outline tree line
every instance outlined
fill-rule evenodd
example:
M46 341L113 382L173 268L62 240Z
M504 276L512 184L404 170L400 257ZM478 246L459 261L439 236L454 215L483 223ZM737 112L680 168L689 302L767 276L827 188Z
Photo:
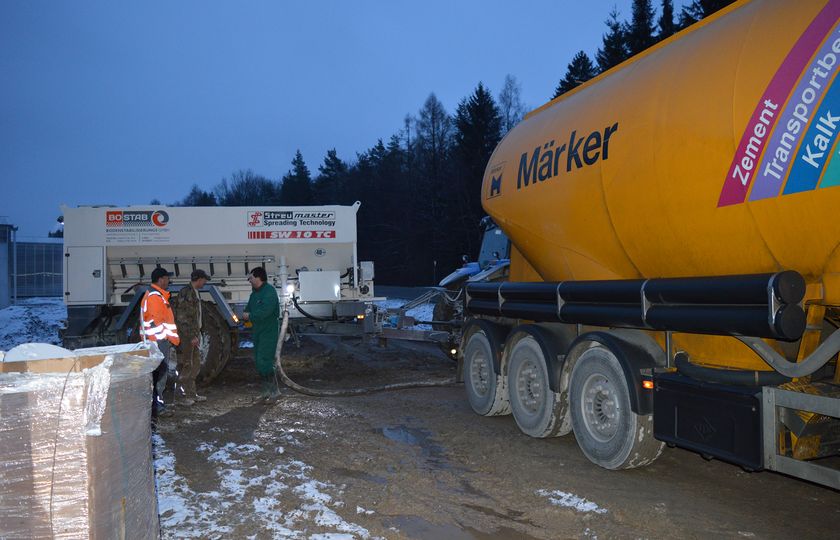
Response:
M526 108L521 98L521 86L510 74L495 98L482 82L449 113L433 92L415 115L406 115L402 128L385 140L381 139L350 161L341 160L335 149L329 150L314 175L298 149L287 173L275 181L249 170L239 170L207 191L195 184L177 206L351 205L357 200L363 202L357 216L359 259L375 261L376 281L381 284L432 285L460 265L463 254L475 259L480 243L479 221L483 215L480 193L483 174L491 153L502 137L523 118ZM601 47L596 54L597 69L583 50L576 54L566 72L557 87L555 97L730 3L732 0L694 0L675 18L672 0L664 0L655 30L651 0L634 0L631 21L621 22L615 8L611 13Z
M594 61L582 50L575 55L567 66L567 71L556 87L552 99L556 98L599 74L608 70L642 51L734 2L734 0L695 0L681 9L678 15L675 14L673 0L662 0L658 19L651 0L633 0L631 18L627 21L619 21L620 13L614 7L605 23L608 31L602 36L602 44L595 54Z

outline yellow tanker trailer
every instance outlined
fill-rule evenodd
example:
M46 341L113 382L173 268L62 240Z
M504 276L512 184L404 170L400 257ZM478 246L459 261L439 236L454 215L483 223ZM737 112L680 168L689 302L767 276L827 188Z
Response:
M562 436L573 430L583 452L596 464L612 469L638 467L654 460L667 442L755 469L772 469L840 488L839 472L820 464L818 458L837 454L840 441L837 354L840 349L840 223L835 214L840 206L840 81L840 0L755 0L740 2L536 110L502 140L487 165L482 190L483 207L512 241L510 276L504 283L470 283L466 295L467 322L462 336L462 370L472 408L482 416L512 413L521 430L535 437Z

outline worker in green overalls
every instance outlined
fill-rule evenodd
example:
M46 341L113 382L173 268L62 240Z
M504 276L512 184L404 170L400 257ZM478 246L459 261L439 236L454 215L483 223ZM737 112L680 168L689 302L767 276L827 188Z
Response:
M247 275L253 289L243 315L243 320L252 322L252 332L254 347L254 357L257 371L260 376L262 385L261 398L272 399L279 396L274 364L279 334L279 302L277 293L274 287L267 282L267 275L264 267L256 267Z

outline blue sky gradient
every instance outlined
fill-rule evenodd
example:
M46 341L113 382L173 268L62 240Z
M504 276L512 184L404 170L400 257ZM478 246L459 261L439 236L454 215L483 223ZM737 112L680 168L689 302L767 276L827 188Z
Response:
M496 96L508 73L518 78L526 105L533 109L548 100L575 52L582 49L592 56L600 44L610 9L617 5L623 19L629 19L631 1L526 1L476 0L407 2L161 1L140 2L9 0L0 3L0 182L4 186L0 215L19 228L20 238L44 236L55 227L60 204L144 205L156 198L168 205L183 198L194 183L208 190L237 170L247 169L276 180L288 171L296 149L300 149L313 174L331 147L346 161L402 129L405 114L415 114L432 91L450 111L482 81Z

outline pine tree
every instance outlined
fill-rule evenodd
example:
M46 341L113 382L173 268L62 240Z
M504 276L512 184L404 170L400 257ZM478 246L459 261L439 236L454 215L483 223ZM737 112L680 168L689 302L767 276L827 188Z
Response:
M525 111L525 107L521 99L521 88L514 76L508 74L505 78L504 85L498 96L498 105L501 122L501 135L505 134L523 119Z
M501 124L501 116L498 108L492 96L480 81L474 93L460 102L456 111L454 140L456 152L461 160L482 175L490 155L500 140Z
M418 278L423 284L434 283L434 268L442 253L447 247L447 241L453 231L447 229L448 203L447 190L449 186L452 127L452 120L437 97L432 92L420 110L415 123L415 138L416 168L413 172L412 193L415 202L414 209L419 213L417 221L416 236L412 240L419 242L417 252Z
M677 31L677 26L674 21L674 9L672 0L662 0L662 11L658 21L658 26L659 30L657 36L657 40L660 41L669 37Z
M602 46L596 53L596 59L598 66L598 71L603 72L626 60L629 56L626 43L626 38L624 26L619 20L619 11L614 7L610 13L609 18L605 23L609 30L602 38Z
M450 212L451 230L463 232L460 236L452 235L449 256L443 259L450 265L456 265L459 256L467 253L474 257L477 253L477 243L479 236L478 222L484 213L481 206L481 187L485 169L492 153L500 139L502 122L499 110L491 95L480 82L473 94L462 100L457 107L455 118L454 151L456 159L456 185L452 186L450 204L455 206L454 211Z
M694 0L688 5L683 7L680 14L679 27L684 28L691 25L725 7L734 2L736 0Z
M337 155L336 149L330 149L327 153L324 159L324 163L319 166L319 175L316 180L313 187L313 199L316 204L339 204L346 202L344 197L345 185L347 179L348 167Z
M175 204L178 206L195 207L217 206L216 196L211 192L205 191L199 188L197 184L194 183L188 195L181 201Z
M309 170L305 163L300 150L297 150L295 156L292 161L292 169L283 177L280 192L280 200L282 205L307 205L312 204L312 184Z
M419 116L415 121L415 128L416 132L414 145L425 167L425 172L433 176L436 181L440 176L450 141L452 126L452 121L441 102L437 98L433 92L427 99L419 112Z
M584 51L579 51L574 57L567 67L567 71L564 77L559 83L552 98L552 100L585 82L593 77L597 74L595 67L592 62Z
M634 55L639 53L646 49L655 43L654 32L654 17L655 13L650 0L633 0L632 11L632 18L627 31L627 46L630 54Z
M237 171L231 175L230 183L224 178L215 189L215 198L220 206L274 205L279 203L279 190L277 184L266 178L256 174L251 169Z

